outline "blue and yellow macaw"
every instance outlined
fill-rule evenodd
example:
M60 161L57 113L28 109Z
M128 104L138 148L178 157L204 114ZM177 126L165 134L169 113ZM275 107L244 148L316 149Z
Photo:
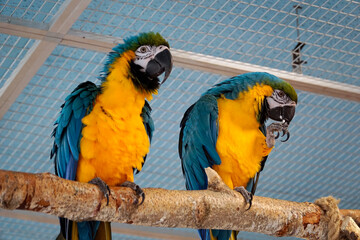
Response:
M65 100L59 117L55 123L56 127L53 132L54 143L50 158L54 157L55 173L62 178L84 182L90 182L98 185L108 199L108 186L127 186L132 188L144 199L143 191L134 182L134 171L140 172L144 163L150 146L154 125L150 115L151 109L148 102L152 99L152 94L156 94L161 84L158 77L164 72L164 79L162 83L168 78L172 68L172 57L169 50L169 43L158 33L150 32L126 39L123 44L119 44L110 52L102 74L100 78L101 82L100 87L91 82L81 83ZM110 223L90 222L75 222L60 218L61 232L59 237L74 240L111 239Z
M252 197L255 192L260 171L264 168L265 162L275 143L275 139L279 137L279 132L287 135L286 141L289 137L288 126L294 115L297 101L297 95L293 87L288 83L268 73L256 72L235 76L216 85L204 93L197 102L186 111L180 125L179 153L181 160L187 190L198 190L207 189L208 181L204 168L211 167L216 171L228 187L241 193L251 208ZM216 239L221 240L236 239L237 232L228 230L216 230L200 229L199 234L202 240ZM266 128L265 122L268 118L276 120Z

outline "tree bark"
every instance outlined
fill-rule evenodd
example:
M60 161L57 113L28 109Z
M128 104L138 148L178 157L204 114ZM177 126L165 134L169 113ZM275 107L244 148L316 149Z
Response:
M355 240L359 240L360 238L360 229L352 218L348 216L345 216L342 222L341 229L342 234L348 238L346 239Z
M203 228L224 229L255 232L276 236L289 236L312 239L328 239L328 233L331 226L325 217L326 213L318 205L306 202L301 203L254 196L252 207L248 211L243 197L238 193L228 188L212 169L206 169L209 180L209 190L193 191L170 190L150 188L143 189L146 197L142 205L138 204L139 200L131 189L120 187L112 187L108 206L103 195L96 185L66 180L49 173L33 174L0 170L0 207L6 209L20 209L41 212L77 221L94 220L116 222L156 227ZM360 210L340 210L340 219L342 226L338 228L342 236L357 236L359 228L353 220L343 220L343 216L347 215L355 219L359 219Z

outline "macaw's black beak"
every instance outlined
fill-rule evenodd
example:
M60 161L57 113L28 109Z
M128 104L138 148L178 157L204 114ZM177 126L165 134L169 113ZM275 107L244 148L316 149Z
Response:
M268 111L268 117L276 121L284 121L288 123L290 123L293 118L295 114L295 110L296 104L294 103L290 103L292 104L287 104L278 106L273 108L269 108Z
M162 51L155 55L154 59L150 60L147 65L146 68L146 74L152 78L155 78L165 72L164 80L160 83L163 84L169 76L171 72L172 68L172 56L169 50L167 49L166 49Z

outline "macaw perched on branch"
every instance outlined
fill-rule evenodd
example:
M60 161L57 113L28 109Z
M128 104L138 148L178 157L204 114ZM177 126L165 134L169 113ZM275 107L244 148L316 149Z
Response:
M293 87L288 83L270 74L258 72L256 73L249 73L233 77L216 85L204 93L197 102L186 111L180 125L179 153L186 182L186 189L191 190L198 190L207 189L207 178L204 168L211 167L216 171L228 187L241 193L244 197L250 208L253 195L255 191L260 172L264 167L268 155L271 151L280 132L287 135L286 142L289 137L288 126L294 116L297 99L297 95ZM216 239L221 240L236 239L237 232L228 230L216 230L200 229L199 234L202 240ZM266 128L265 122L268 118L276 120Z
M126 39L123 44L119 44L110 52L101 77L101 85L97 86L91 82L85 82L78 85L75 89L66 99L62 107L61 114L55 123L56 127L51 135L55 138L51 155L55 163L55 174L63 178L83 182L88 182L98 185L109 201L109 186L122 186L131 187L144 200L144 192L133 182L134 176L134 171L139 172L142 168L149 150L154 125L150 115L151 109L146 99L150 101L161 85L168 77L172 69L172 57L169 50L169 43L158 33L150 32ZM90 222L81 222L77 223L61 218L60 221L62 237L70 240L111 239L110 223ZM160 84L159 76L164 73L164 80Z

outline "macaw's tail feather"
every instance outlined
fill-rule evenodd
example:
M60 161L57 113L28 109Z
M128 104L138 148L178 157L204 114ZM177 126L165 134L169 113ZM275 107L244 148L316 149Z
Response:
M198 229L198 232L200 236L201 240L211 240L210 233L208 229Z
M98 228L98 230L96 234L95 240L110 240L112 239L111 232L111 226L110 222L100 222L100 224Z
M60 218L61 227L61 231L56 240L112 240L110 222L87 221L81 222L74 222L64 218Z
M202 240L234 240L238 239L236 237L238 233L237 231L225 230L215 230L201 229L197 231L199 231L199 234Z
M232 240L236 240L237 238L237 236L239 232L237 231L232 231L230 238Z

